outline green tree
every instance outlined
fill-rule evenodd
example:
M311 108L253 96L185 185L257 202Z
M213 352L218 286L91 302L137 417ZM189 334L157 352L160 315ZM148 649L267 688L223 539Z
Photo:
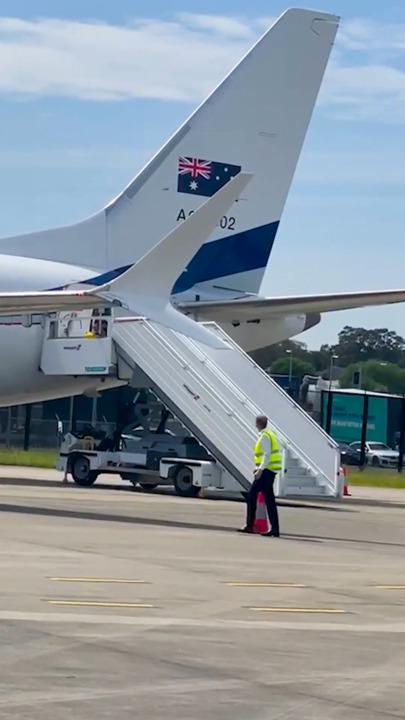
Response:
M285 340L285 341L253 351L250 354L255 361L262 367L269 370L274 362L275 361L282 358L288 358L287 351L291 351L293 357L311 362L311 350L309 352L305 343L292 340Z
M321 346L320 350L314 350L309 352L309 359L313 365L317 373L321 373L322 371L329 370L331 354L333 354L328 348L328 346ZM340 365L339 359L335 364Z
M315 375L315 369L312 363L306 360L300 358L292 357L292 375L299 378L301 380L304 375ZM288 375L290 368L290 360L288 356L284 356L274 361L271 366L271 375Z
M324 344L317 350L309 350L303 342L291 339L253 351L251 355L260 366L273 373L288 374L289 370L289 357L291 352L293 359L308 363L308 367L303 370L303 374L319 374L329 371L331 355L335 354L339 357L334 361L334 365L344 368L359 362L377 361L396 364L405 368L405 340L398 334L385 328L368 329L345 326L338 335L338 344L330 345ZM371 383L370 388L375 390L377 386L384 386L384 380L368 376L366 381ZM293 374L301 376L301 369L297 367ZM280 360L281 365L277 365L274 371L274 363Z
M377 360L390 363L399 363L405 359L405 340L398 334L385 328L378 328L369 330L364 328L356 328L349 326L345 326L339 334L337 344L330 346L322 346L321 351L338 355L339 361L339 365L346 366L358 362L372 360Z
M405 370L397 365L392 363L372 361L350 364L344 371L340 379L340 384L342 388L347 387L353 387L353 375L356 370L360 371L361 375L361 383L362 389L372 392L385 392L397 394L405 394Z

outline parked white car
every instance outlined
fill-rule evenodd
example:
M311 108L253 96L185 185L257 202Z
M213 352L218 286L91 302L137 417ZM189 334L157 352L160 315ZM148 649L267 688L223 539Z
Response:
M369 464L375 467L396 467L398 462L399 452L390 448L386 443L375 441L368 442L366 444L366 457L368 464ZM354 442L349 445L356 451L360 453L361 451L361 442Z

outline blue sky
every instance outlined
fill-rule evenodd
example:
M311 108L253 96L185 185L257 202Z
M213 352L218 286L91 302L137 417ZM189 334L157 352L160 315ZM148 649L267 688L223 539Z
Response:
M274 17L285 9L286 4L269 0L219 1L151 0L147 3L124 0L1 0L0 19L0 236L71 222L91 214L116 194L128 181ZM321 9L342 15L342 24L282 221L264 287L266 294L287 294L405 287L405 3L397 1L326 0L315 3ZM342 325L387 326L405 335L405 307L399 306L325 315L320 326L301 337L312 347L334 340ZM213 50L221 61L208 63Z

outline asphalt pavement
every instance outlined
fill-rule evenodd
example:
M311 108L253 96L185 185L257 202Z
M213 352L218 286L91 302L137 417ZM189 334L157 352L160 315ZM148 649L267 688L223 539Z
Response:
M2 469L0 481L0 718L24 720L160 719L279 720L284 718L366 720L405 718L405 501L385 501L333 504L283 504L280 508L282 539L238 535L235 531L243 522L243 504L219 499L181 499L168 494L134 492L121 483L101 482L90 490L60 485L60 475L27 469Z

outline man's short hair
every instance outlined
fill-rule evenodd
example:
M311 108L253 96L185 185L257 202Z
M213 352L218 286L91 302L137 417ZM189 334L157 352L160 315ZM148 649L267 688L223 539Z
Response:
M256 423L261 426L261 427L266 428L268 423L268 419L267 417L263 415L260 415L256 417Z

